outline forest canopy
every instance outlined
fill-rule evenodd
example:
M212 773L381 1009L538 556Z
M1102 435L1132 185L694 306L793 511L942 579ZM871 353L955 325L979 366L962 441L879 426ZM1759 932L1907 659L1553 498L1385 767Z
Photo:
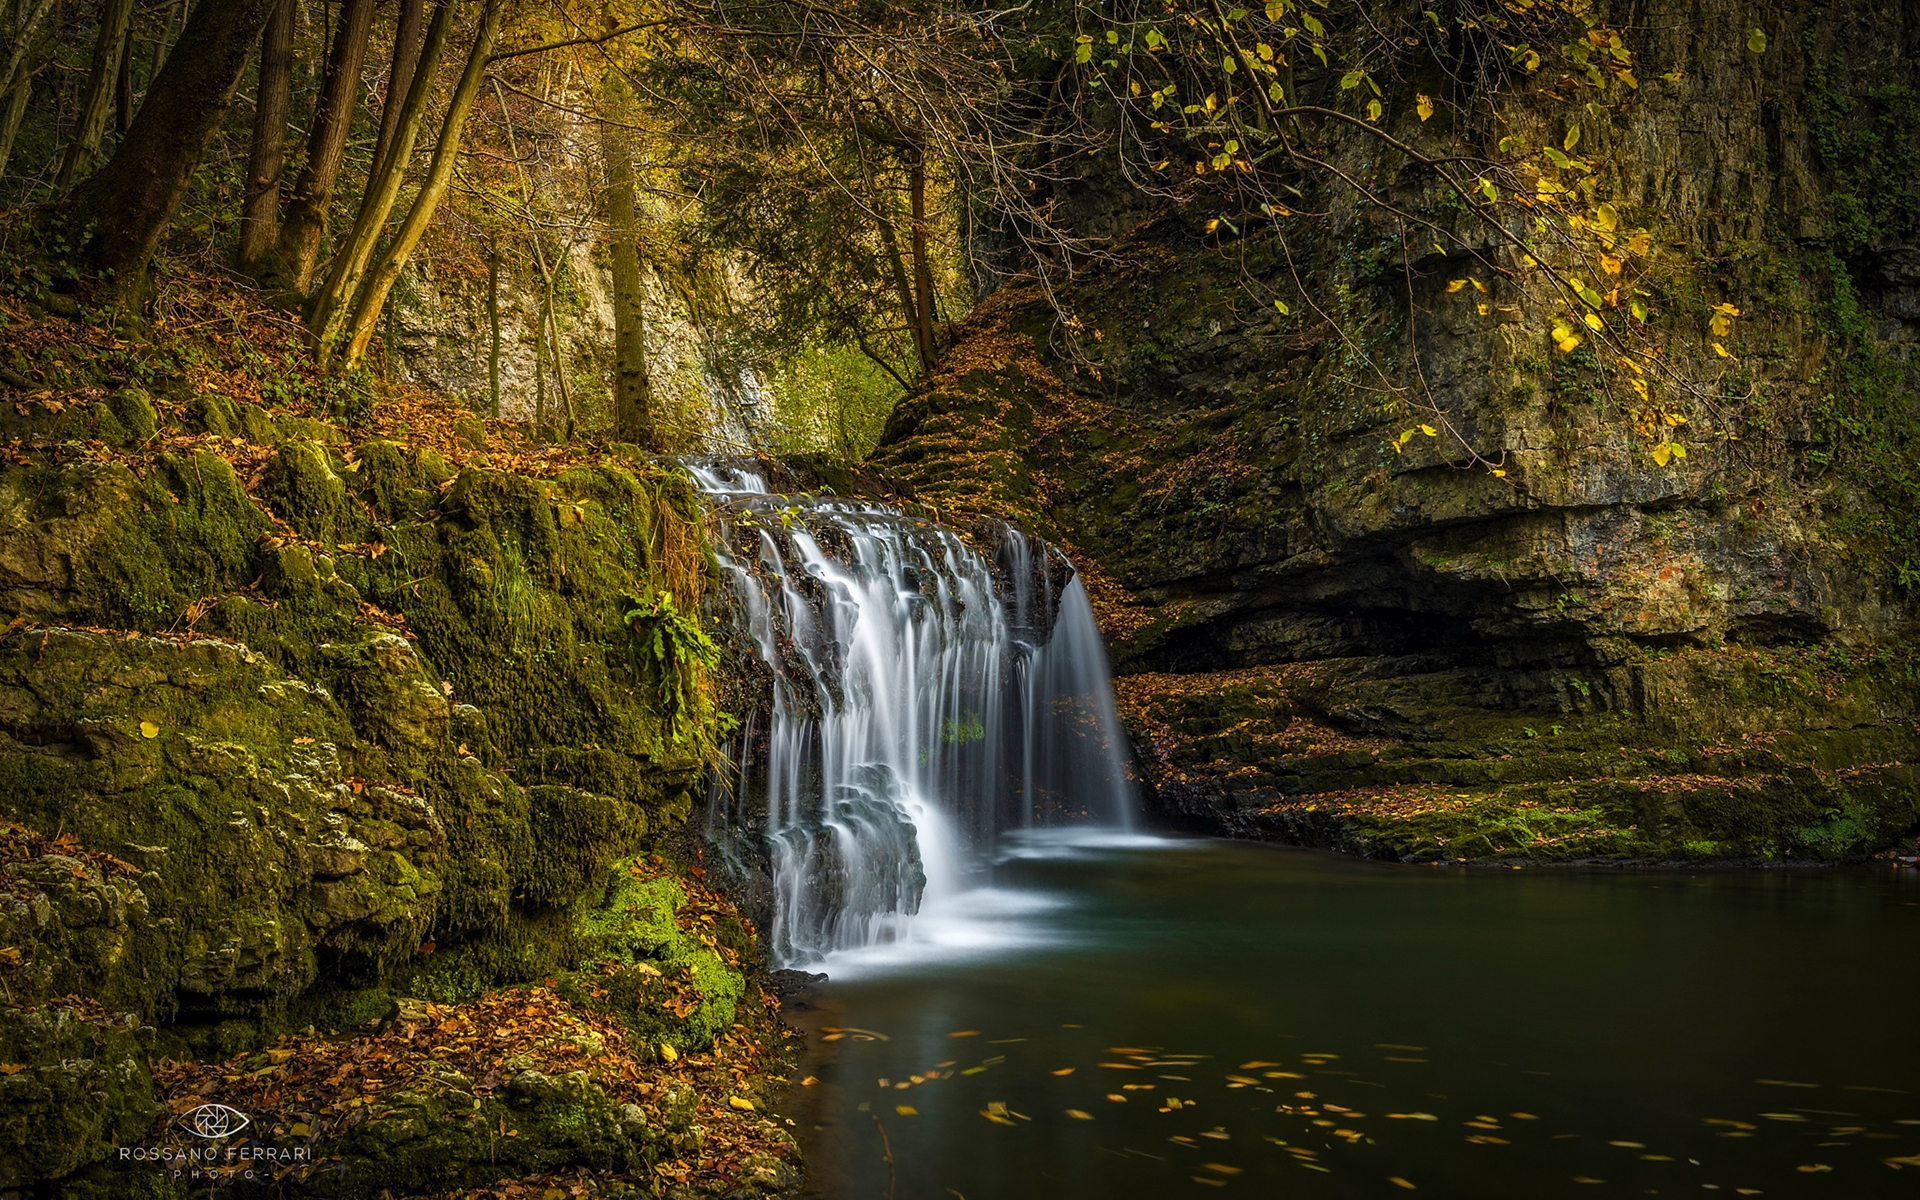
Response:
M1497 477L1426 386L1414 346L1366 346L1314 275L1312 237L1364 210L1394 241L1375 271L1444 279L1491 323L1510 313L1489 290L1506 280L1561 354L1597 354L1622 413L1661 466L1685 456L1687 412L1723 406L1723 377L1739 359L1735 304L1659 313L1658 281L1695 265L1672 239L1617 207L1601 130L1642 88L1635 36L1590 0L1461 0L1432 8L1351 0L1034 2L992 9L940 0L623 0L535 4L517 0L104 0L6 0L0 86L0 196L31 214L8 235L13 272L44 279L49 300L138 320L154 298L156 253L240 278L298 321L304 354L341 386L388 362L394 312L428 271L484 289L488 318L485 411L667 452L743 439L754 448L863 456L895 400L929 374L976 300L1018 275L1058 296L1086 264L1111 257L1125 232L1170 213L1203 239L1257 243L1282 265L1243 277L1249 310L1320 325L1353 349L1354 381L1407 414L1392 447L1438 437ZM719 402L698 412L656 380L668 308L696 331L693 368ZM502 358L531 353L533 412L502 410ZM612 314L604 355L581 355L574 334L586 296ZM1068 301L1057 300L1054 339L1075 356L1082 331ZM1530 96L1534 120L1520 128L1501 96ZM502 297L526 311L503 347ZM1746 52L1768 54L1767 31L1751 29Z

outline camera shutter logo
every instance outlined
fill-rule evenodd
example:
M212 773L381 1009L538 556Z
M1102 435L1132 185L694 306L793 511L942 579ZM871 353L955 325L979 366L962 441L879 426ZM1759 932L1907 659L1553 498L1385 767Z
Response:
M238 1110L221 1103L210 1103L201 1105L182 1114L178 1123L188 1132L199 1137L209 1139L219 1139L238 1133L250 1124L250 1118Z

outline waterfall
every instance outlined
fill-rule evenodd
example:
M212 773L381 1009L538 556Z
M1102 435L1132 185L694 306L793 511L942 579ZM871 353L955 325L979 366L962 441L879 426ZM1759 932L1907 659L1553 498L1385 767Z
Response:
M735 776L717 788L709 832L757 834L771 882L771 955L777 966L813 964L828 954L907 939L916 917L968 892L1005 830L1071 823L1122 828L1130 826L1135 796L1105 652L1083 584L1059 551L1002 524L991 560L953 530L872 501L771 493L763 475L708 461L687 466L716 509L722 535L716 548L734 586L741 627L769 678L767 710L747 715L736 743Z

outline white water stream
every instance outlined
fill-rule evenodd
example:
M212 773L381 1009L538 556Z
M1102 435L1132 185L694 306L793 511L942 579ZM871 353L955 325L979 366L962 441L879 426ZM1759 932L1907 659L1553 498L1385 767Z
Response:
M722 558L733 579L746 632L772 676L771 711L749 715L740 735L732 787L716 790L713 833L759 825L773 888L772 957L777 966L853 968L1005 946L1011 912L1043 900L994 891L984 879L1003 833L1053 827L1108 834L1131 828L1135 796L1106 656L1084 588L1056 552L1009 528L992 563L953 531L872 501L768 494L765 478L749 470L708 464L688 468L720 511L732 551Z

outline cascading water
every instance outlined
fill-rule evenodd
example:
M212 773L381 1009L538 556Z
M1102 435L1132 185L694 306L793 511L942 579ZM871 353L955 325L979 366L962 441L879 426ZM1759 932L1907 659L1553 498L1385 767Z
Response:
M722 559L735 584L742 625L771 677L771 703L742 726L735 778L715 790L714 823L762 837L772 886L771 954L778 965L811 965L831 953L907 939L915 919L963 896L1004 830L1067 823L1123 828L1131 825L1134 797L1104 649L1084 587L1060 553L1005 526L992 562L951 530L870 501L770 494L764 477L739 468L697 463L688 468L718 508L724 528Z

